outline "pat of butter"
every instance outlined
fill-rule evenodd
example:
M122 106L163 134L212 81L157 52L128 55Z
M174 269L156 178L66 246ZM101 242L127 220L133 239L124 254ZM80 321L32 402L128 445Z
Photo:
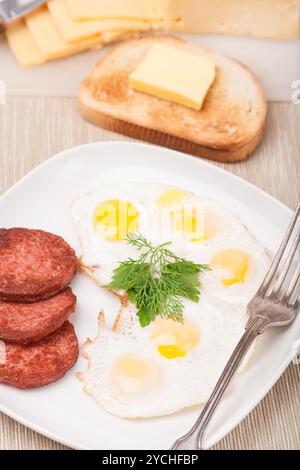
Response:
M203 102L215 78L215 66L213 60L208 57L187 51L176 47L172 47L160 44L154 44L136 69L129 77L130 86L136 90L148 93L155 96L198 110L202 108Z

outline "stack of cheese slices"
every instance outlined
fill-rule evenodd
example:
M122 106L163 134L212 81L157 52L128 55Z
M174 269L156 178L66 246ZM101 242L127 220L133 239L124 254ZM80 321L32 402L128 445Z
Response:
M147 31L161 30L190 32L201 34L218 34L245 35L278 39L291 39L300 35L300 0L209 0L139 0L49 0L46 5L29 14L26 18L13 23L6 32L9 45L21 66L31 66L91 48L100 48L105 44Z

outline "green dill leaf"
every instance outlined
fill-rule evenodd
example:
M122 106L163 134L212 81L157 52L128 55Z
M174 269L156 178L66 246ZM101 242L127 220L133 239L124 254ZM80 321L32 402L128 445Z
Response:
M197 264L177 256L169 249L170 242L155 246L148 242L145 237L138 233L128 235L127 240L128 244L136 248L140 255L137 259L129 259L120 263L118 267L114 269L111 282L104 287L111 289L121 289L127 292L130 301L137 305L137 313L141 326L147 326L159 315L163 318L168 318L178 322L183 322L184 305L182 299L186 298L195 302L199 302L201 285L199 278L199 274L206 271L210 268L206 265Z
M149 244L146 238L139 233L129 233L127 236L127 240L128 244L135 247L140 250L143 248L147 248L151 249L152 248L151 244Z
M184 319L183 317L183 313L184 307L182 302L178 297L169 295L165 300L163 305L162 306L160 311L160 315L164 318L171 319L175 321L183 323Z
M156 315L152 312L150 310L146 310L146 309L142 307L137 311L137 315L139 319L140 323L141 326L143 327L147 326L155 319Z

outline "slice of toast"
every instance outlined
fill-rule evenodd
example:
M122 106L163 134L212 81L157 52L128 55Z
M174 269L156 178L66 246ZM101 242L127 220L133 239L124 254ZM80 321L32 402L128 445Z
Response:
M89 76L83 81L79 93L79 109L85 118L102 127L131 137L217 161L226 162L235 162L243 160L256 148L262 137L265 125L267 105L264 93L256 78L248 68L233 60L173 36L149 36L134 40L129 40L116 47L97 64ZM199 111L131 89L129 85L129 76L141 61L154 42L162 42L171 46L183 48L194 53L211 57L216 65L216 78L205 99L202 109Z

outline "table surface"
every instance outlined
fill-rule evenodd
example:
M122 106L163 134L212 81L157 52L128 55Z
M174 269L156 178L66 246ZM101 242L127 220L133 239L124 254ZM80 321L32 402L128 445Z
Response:
M103 130L83 121L76 109L76 102L75 98L51 97L9 97L6 104L0 106L0 193L3 192L39 163L66 148L85 143L109 140L131 140L122 136ZM270 103L266 135L263 142L252 157L245 162L233 165L217 164L225 169L242 177L268 192L293 209L300 200L300 106L287 103ZM300 449L300 366L291 365L266 397L246 419L232 432L216 445L214 449L277 449L281 450ZM32 431L0 413L0 449L41 449L58 450L67 448Z

